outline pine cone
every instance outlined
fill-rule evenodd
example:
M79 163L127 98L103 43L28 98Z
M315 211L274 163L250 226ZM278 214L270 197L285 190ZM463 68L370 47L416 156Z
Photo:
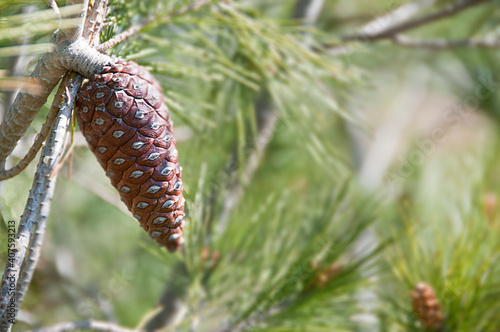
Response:
M413 309L423 326L428 329L439 329L442 325L444 319L439 302L431 286L427 284L423 283L418 283L415 288L411 293Z
M83 85L76 102L76 114L79 125L91 149L104 169L112 184L120 193L121 199L146 231L161 245L165 246L171 251L177 250L183 241L182 232L184 224L184 199L182 193L181 167L179 165L172 124L169 118L168 109L163 99L160 85L146 69L131 61L118 60L112 66L108 66Z
M328 266L324 267L320 267L318 261L311 261L311 268L315 271L315 275L311 282L306 286L306 290L314 288L322 289L335 279L338 275L338 274L342 272L343 268L341 264L337 263L333 263Z

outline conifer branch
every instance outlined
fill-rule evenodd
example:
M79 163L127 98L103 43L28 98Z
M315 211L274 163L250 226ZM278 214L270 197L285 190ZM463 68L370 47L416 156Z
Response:
M5 160L10 154L21 137L23 136L40 109L46 101L48 96L60 79L65 70L51 61L49 55L44 55L39 61L29 80L30 85L39 85L39 91L34 91L31 89L23 89L17 96L14 102L10 107L0 127L0 168L4 167Z
M3 315L2 324L7 332L10 328L10 321L16 316L30 282L38 258L46 221L50 207L50 202L54 189L56 177L50 179L50 175L63 153L63 149L76 92L81 84L82 78L76 77L70 87L70 95L66 97L48 141L42 152L25 210L20 221L15 243L16 252L13 264L7 264L2 281L1 300L0 304L7 305L11 300L11 293L6 291L7 287L6 277L13 277L17 282L17 286L14 310L0 311ZM32 238L34 228L39 232ZM26 264L20 269L24 259ZM28 251L27 260L25 257Z
M305 25L314 25L319 15L324 4L324 0L298 0L294 8L293 17L303 20Z
M77 92L83 80L82 76L76 76L68 86L65 79L63 86L68 87L69 95L64 90L63 104L61 105L58 117L53 127L51 135L47 144L47 148L42 151L40 163L46 163L47 157L52 158L51 154L55 156L46 172L43 172L43 165L39 165L36 173L43 173L43 190L41 194L40 203L37 209L37 213L33 217L34 228L28 249L28 254L20 273L16 293L16 304L19 309L30 284L40 253L44 237L48 215L50 208L50 202L52 198L57 178L52 176L53 170L57 167L64 152L64 146L66 141L68 128L70 122L73 106Z
M55 122L59 109L60 105L63 100L63 93L65 93L66 84L61 83L59 88L55 96L49 112L40 132L37 135L33 144L29 150L23 158L14 166L8 170L0 170L0 181L8 179L17 175L25 169L34 159L46 140L50 131L52 127Z
M428 40L421 40L415 39L402 35L397 35L391 38L391 40L395 44L407 47L414 48L420 48L434 50L438 50L458 48L474 47L478 48L495 49L500 48L500 41L496 40L465 39L459 40L434 39Z
M437 0L421 0L404 4L393 10L389 10L381 15L372 19L372 20L362 26L357 35L359 36L379 34L395 26L402 24L429 7L436 3ZM355 48L340 42L337 44L326 44L325 46L329 53L335 55L340 55L353 52Z
M61 14L58 6L55 0L46 0L48 7L55 13L58 20L61 21Z
M161 297L157 306L158 310L144 325L144 330L147 332L152 332L160 330L168 326L171 326L177 323L183 314L185 310L186 305L183 300L187 292L189 284L188 281L186 264L183 262L179 262L179 264L174 268L167 287Z
M8 76L13 77L25 76L25 71L31 57L29 55L25 48L21 48L21 52L16 56L12 58L9 72ZM16 96L19 91L17 89L13 90L4 92L4 107L9 107L13 103ZM23 13L27 14L35 11L37 7L33 5L29 5L23 9ZM20 45L28 45L30 37L26 35L21 38ZM4 114L0 114L0 121L2 121Z
M418 18L411 20L407 20L422 10L435 3L435 0L429 0L416 3L412 3L406 4L391 12L376 18L371 21L364 26L359 33L341 37L341 43L325 45L329 53L337 55L348 53L354 50L342 43L359 42L375 42L383 40L390 40L396 44L411 47L417 47L433 49L441 49L459 47L467 47L496 48L496 42L478 41L470 40L448 41L435 40L430 42L412 40L401 36L400 33L417 28L424 25L438 20L447 18L473 6L480 5L494 0L468 0L456 3L434 13Z
M105 17L108 4L108 0L96 0L93 5L87 18L82 36L85 40L90 40L90 45L93 47L97 47L100 41L100 33L104 25Z
M368 31L358 34L342 37L343 42L358 41L363 41L361 42L371 41L389 38L402 32L417 28L423 25L442 19L447 18L460 12L470 7L480 5L488 2L492 2L494 0L469 0L465 1L461 1L451 5L437 12L392 26L389 27L381 31L375 33L371 33Z
M390 28L401 24L408 21L416 15L435 4L438 0L418 0L420 1L415 1L404 4L393 10L387 10L387 12L383 13L379 16L374 18L362 27L359 32L360 35L371 35L380 33Z
M140 332L137 330L129 329L118 325L113 323L106 322L93 320L89 320L85 321L71 322L62 323L49 327L42 328L29 331L25 332L68 332L82 330L89 330L107 332Z

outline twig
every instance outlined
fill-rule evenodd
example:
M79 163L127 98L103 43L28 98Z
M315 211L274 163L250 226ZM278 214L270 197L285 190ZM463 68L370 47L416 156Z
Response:
M447 7L440 11L393 26L391 26L381 31L373 33L369 31L362 32L362 33L344 37L341 39L345 42L354 41L371 41L388 38L405 31L416 28L434 21L449 17L458 13L470 7L493 1L494 0L468 0L464 1L458 2Z
M156 312L145 322L144 330L147 332L152 332L157 331L167 326L172 326L179 322L186 310L186 306L183 300L189 286L186 266L184 262L180 262L173 270L174 271L169 281L169 283L166 289L163 293L159 301Z
M85 25L83 33L83 38L90 41L90 46L96 47L99 43L100 33L103 27L103 23L105 19L106 12L108 1L106 0L96 0L93 5L88 15Z
M492 49L500 48L500 41L496 40L482 40L474 39L452 40L441 39L425 40L421 40L415 39L401 35L396 35L391 39L393 43L404 46L408 47L429 49L436 50L467 47L472 47Z
M31 57L27 52L26 48L21 48L20 53L16 56L12 58L8 76L12 77L25 76L25 71L29 61L30 61ZM16 96L19 91L16 89L11 90L4 91L4 102L5 107L9 107L13 103ZM37 7L33 5L29 5L23 9L23 13L30 13L36 11ZM20 45L25 45L29 43L30 36L28 35L21 36ZM2 113L0 116L0 121L4 118Z
M66 29L62 31L62 36L63 34L65 40L75 40L82 37L86 24L87 13L89 5L89 0L67 0L65 5L81 4L81 10L75 14L68 17L69 18L82 18L78 22L73 25L70 29Z
M74 145L69 142L69 148L66 149L66 145L64 148L67 152L64 154L61 160L52 171L50 175L50 179L51 178L57 175L62 168L64 165L64 164L72 154L73 153Z
M5 327L5 331L9 330L11 326L7 319L15 318L28 287L39 256L39 252L43 237L45 225L50 207L50 201L53 194L56 178L50 178L50 174L58 162L64 151L63 149L76 92L84 79L79 76L74 79L70 88L72 92L70 99L65 100L65 104L61 107L60 112L54 127L46 145L42 151L42 155L35 174L34 183L30 193L26 207L21 219L18 231L16 235L15 247L17 251L12 265L7 265L4 277L9 276L14 276L15 280L18 280L16 294L14 311L9 310L9 313L5 312L2 322ZM2 292L2 303L9 303L11 296L10 292L4 295ZM21 270L21 265L28 249L29 253ZM32 237L33 228L39 232Z
M300 19L304 21L304 25L314 25L319 15L324 4L324 0L298 0L295 5L293 14L293 18Z
M55 0L46 0L47 4L52 11L56 14L58 20L61 21L61 14L58 6Z
M405 4L393 10L386 10L386 13L374 18L366 24L360 29L359 34L364 35L377 34L382 32L390 28L405 22L424 10L435 4L437 0L419 0L421 1L416 1Z
M28 252L23 265L18 275L15 299L15 307L6 312L2 318L1 324L7 324L6 330L8 331L11 327L8 323L12 322L11 319L16 317L32 278L36 265L38 261L45 233L47 216L55 185L55 180L50 177L53 168L57 166L57 161L64 151L60 145L65 143L66 131L71 115L74 98L66 101L63 96L62 102L58 107L62 106L49 138L47 146L43 149L41 158L35 176L34 184L31 190L30 195L35 203L37 201L40 203L31 205L27 204L19 225L33 225L33 231L30 231L31 239L29 239ZM64 91L64 86L68 80L63 80L60 90ZM11 269L15 268L16 273L20 266L10 266ZM32 193L40 192L38 197ZM55 101L59 97L55 95ZM19 264L23 263L21 258ZM44 164L48 165L46 168Z
M68 332L80 330L90 330L108 332L138 332L138 330L129 329L112 323L100 321L90 320L86 320L88 321L70 322L62 323L49 327L32 330L27 332Z
M101 52L105 51L119 44L129 38L133 36L142 29L146 26L153 22L158 23L159 19L163 23L169 22L172 18L183 15L189 12L195 11L205 6L219 2L225 1L227 0L199 0L191 3L184 7L179 10L167 15L163 18L160 19L158 16L153 16L148 19L144 22L140 24L136 25L117 35L111 39L103 43L97 47L97 50Z
M45 122L42 127L40 132L37 135L33 144L29 150L26 154L15 166L8 170L0 170L0 181L2 181L15 176L24 170L31 162L36 156L38 152L41 148L47 137L56 119L60 104L63 100L63 96L66 82L62 82L55 96Z

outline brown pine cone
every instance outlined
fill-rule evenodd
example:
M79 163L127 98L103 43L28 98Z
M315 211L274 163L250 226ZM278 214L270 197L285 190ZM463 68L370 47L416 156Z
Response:
M160 85L146 69L131 61L118 60L112 66L108 66L83 85L76 102L76 114L79 125L91 149L104 169L112 184L119 191L121 199L146 231L161 245L165 246L171 251L177 250L183 241L182 232L184 224L184 199L182 193L183 188L177 150L175 144L172 123L169 118L168 109L163 99Z
M431 286L427 284L423 283L418 283L415 288L411 293L413 310L417 316L424 327L428 329L439 329L442 325L444 319L439 302Z

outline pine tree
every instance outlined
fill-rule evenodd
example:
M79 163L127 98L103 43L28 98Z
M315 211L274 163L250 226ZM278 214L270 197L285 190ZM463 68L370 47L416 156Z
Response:
M38 330L50 332L79 330L128 331L499 331L499 234L497 163L499 86L498 63L500 5L494 0L435 0L398 3L365 1L119 0L20 2L0 0L0 57L2 100L0 135L0 261L5 267L0 288L0 331ZM145 156L133 169L135 176L152 176L149 182L117 182L109 172L131 175L121 167L142 158L133 151L118 157L113 149L129 146L105 135L106 145L94 143L102 127L113 128L114 138L138 136L135 148ZM134 103L134 119L126 118L129 105L113 94L123 88ZM155 124L169 129L158 134L140 129ZM115 110L100 99L118 102ZM103 117L85 117L98 111Z

